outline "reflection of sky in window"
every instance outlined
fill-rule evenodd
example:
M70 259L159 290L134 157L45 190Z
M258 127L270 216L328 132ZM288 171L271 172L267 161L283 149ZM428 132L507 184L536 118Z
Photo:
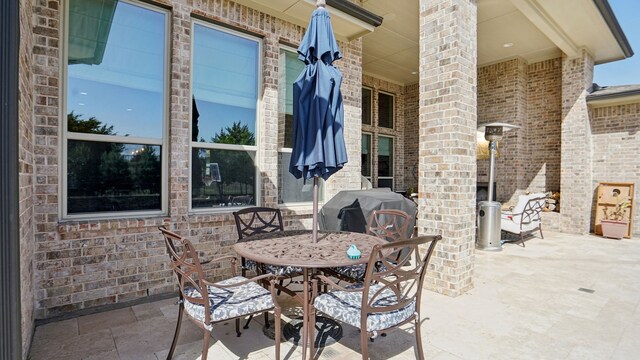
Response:
M285 114L293 114L293 85L304 69L305 65L302 61L298 60L298 56L295 52L284 50L285 58L285 87L284 91L285 97Z
M118 2L109 35L105 53L102 63L98 65L77 64L68 66L67 111L82 115L82 120L93 116L105 125L114 125L114 131L119 135L160 138L162 134L162 128L165 46L165 14L122 2Z
M258 42L200 25L196 24L194 28L193 65L193 93L195 97L199 114L198 125L199 137L208 142L222 129L231 126L235 121L248 126L249 130L255 134L256 122L256 104L258 96L258 75L259 47Z

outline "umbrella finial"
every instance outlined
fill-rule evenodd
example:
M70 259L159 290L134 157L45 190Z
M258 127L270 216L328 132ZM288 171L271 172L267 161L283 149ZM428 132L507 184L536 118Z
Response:
M316 4L317 8L321 8L320 7L324 8L326 5L326 0L316 0Z

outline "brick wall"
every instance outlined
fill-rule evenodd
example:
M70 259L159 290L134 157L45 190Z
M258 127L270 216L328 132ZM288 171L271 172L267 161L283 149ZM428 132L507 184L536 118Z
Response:
M21 293L21 321L23 358L26 358L31 341L34 325L34 255L35 251L34 230L34 202L44 200L40 198L34 199L34 147L33 114L34 99L33 95L34 79L31 69L33 65L32 49L34 40L31 23L33 14L31 0L21 2L20 15L20 27L19 74L19 152L18 156L19 166L19 206Z
M497 180L496 191L498 201L515 205L517 195L528 192L560 191L560 172L562 76L561 58L526 64L520 58L479 68L478 85L478 122L502 121L521 126L520 129L507 132L499 144L499 156L496 163ZM488 182L489 160L478 160L478 182Z
M260 135L258 147L262 155L259 165L261 172L261 204L274 207L277 202L277 145L278 123L277 104L279 43L298 44L304 33L303 28L226 0L204 1L181 0L160 2L171 6L171 51L169 170L169 212L167 216L117 220L67 221L58 218L58 196L60 155L58 151L60 135L61 52L59 46L61 40L60 3L53 1L39 1L35 4L33 62L35 105L34 154L36 184L34 197L37 201L35 208L36 272L36 317L43 318L94 306L124 301L170 291L175 288L157 226L168 222L178 233L190 237L206 257L230 253L236 235L231 212L202 215L188 212L189 146L191 41L190 20L192 14L254 34L263 39L263 96L260 106ZM340 44L344 58L337 63L344 76L342 87L345 113L345 137L350 163L326 182L325 193L328 199L341 189L360 189L361 83L362 40ZM285 209L284 214L286 228L310 227L311 208ZM219 277L226 269L215 271L212 276Z
M635 236L640 236L640 156L640 103L636 103L592 108L590 114L593 141L592 145L593 159L593 178L592 182L593 206L591 226L593 232L595 205L595 199L598 183L603 182L631 182L635 184L633 227L632 231Z
M525 61L519 58L478 68L478 125L493 122L502 122L522 127L519 129L506 132L503 138L499 143L499 156L495 164L496 178L496 201L507 202L524 191L526 185L522 183L527 159L527 144L525 140L527 129L527 69ZM478 160L478 182L488 182L488 176L489 160Z
M417 192L418 186L418 154L419 134L418 130L419 110L419 84L413 84L405 86L405 115L404 113L405 122L404 137L405 141L404 162L405 166L404 170L405 184L408 190L413 189L412 192Z
M562 110L561 141L561 207L560 211L563 231L580 234L589 232L590 226L590 211L585 210L591 208L592 202L590 195L593 189L592 179L592 140L589 115L586 101L587 89L591 86L593 79L593 57L583 49L581 54L574 58L562 57Z
M384 135L394 137L393 162L394 186L394 191L403 191L407 189L405 182L405 158L399 154L404 154L406 141L404 136L405 122L405 87L401 85L396 84L370 76L364 75L362 78L362 85L372 89L372 125L362 124L362 131L372 134L372 170L372 184L377 187L378 171L378 162L376 156L378 152L378 135ZM385 93L394 95L394 118L393 129L378 126L378 95L380 91Z
M525 159L524 183L528 191L535 192L560 191L560 165L562 97L562 85L561 58L532 63L528 65L527 112L527 125L526 142L530 147Z

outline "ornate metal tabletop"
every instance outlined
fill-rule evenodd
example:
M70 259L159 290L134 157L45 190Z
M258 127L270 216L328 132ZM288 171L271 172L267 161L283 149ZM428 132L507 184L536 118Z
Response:
M285 231L259 234L248 237L234 245L234 249L240 256L261 263L284 266L290 266L307 268L338 267L359 264L367 262L374 246L378 244L383 244L387 241L374 236L360 233L340 232L318 232L318 243L312 243L311 231L303 230ZM347 251L351 245L355 245L361 252L361 257L357 259L348 259Z

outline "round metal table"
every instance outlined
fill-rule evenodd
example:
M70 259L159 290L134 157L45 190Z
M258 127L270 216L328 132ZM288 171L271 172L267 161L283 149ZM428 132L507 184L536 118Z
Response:
M302 297L296 296L297 300L302 303L303 311L302 342L303 360L307 356L308 331L308 317L310 302L309 271L317 268L340 267L367 263L374 246L388 242L375 236L360 233L340 232L318 232L318 242L313 243L311 231L307 230L290 230L286 231L258 234L245 238L234 245L234 249L240 256L263 264L299 267L303 269L303 288ZM361 252L361 257L357 259L349 259L345 251L352 245L356 245Z

